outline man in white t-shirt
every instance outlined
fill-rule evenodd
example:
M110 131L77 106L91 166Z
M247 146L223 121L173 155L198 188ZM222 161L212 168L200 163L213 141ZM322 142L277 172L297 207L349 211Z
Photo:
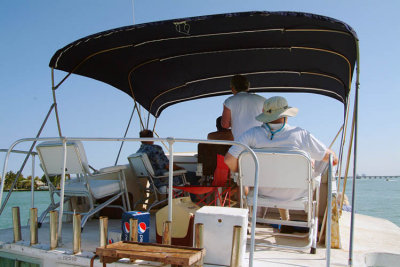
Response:
M299 127L294 127L287 124L287 117L291 117L296 116L298 109L294 107L289 107L285 98L277 96L266 100L263 107L262 113L255 118L264 124L260 126L251 128L240 136L237 141L247 145L252 148L286 148L302 150L308 153L313 160L320 161L328 161L331 153L334 158L334 165L337 164L337 158L333 151L329 149L309 132ZM232 146L229 150L225 157L225 162L232 171L238 172L238 159L239 155L244 149L238 146ZM259 188L259 194L273 197L277 199L284 195L286 200L288 194L293 193L293 198L297 198L296 192L290 192L291 188L284 192L269 188ZM289 215L287 210L280 210L281 218L289 220Z
M231 127L234 140L238 139L242 133L255 126L260 126L262 123L254 118L262 111L263 105L265 98L256 94L250 93L248 92L250 84L246 77L241 75L234 75L231 80L231 88L233 95L225 100L221 123L223 128L227 128Z

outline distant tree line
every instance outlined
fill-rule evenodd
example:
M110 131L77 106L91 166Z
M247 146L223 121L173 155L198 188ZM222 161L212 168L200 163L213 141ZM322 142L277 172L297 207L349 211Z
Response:
M22 174L18 177L16 185L14 189L26 190L30 190L31 188L31 181L32 176L29 176L25 178ZM17 174L12 171L10 171L6 173L5 177L4 186L4 190L9 190L17 175ZM34 179L34 188L35 190L39 188L40 186L44 185L48 186L47 180L44 174L42 176L40 179L37 175ZM49 179L54 186L59 187L60 183L60 176L51 176ZM1 182L1 178L0 176L0 180Z

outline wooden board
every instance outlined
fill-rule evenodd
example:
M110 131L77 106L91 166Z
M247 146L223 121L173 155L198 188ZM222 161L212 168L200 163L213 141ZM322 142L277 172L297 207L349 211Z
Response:
M149 243L142 243L125 241L121 241L106 246L96 248L96 255L100 256L101 261L107 263L114 262L122 258L129 258L132 260L140 259L141 260L154 261L161 262L165 264L171 264L176 265L189 266L201 260L205 255L205 248L193 248L189 247L165 245Z

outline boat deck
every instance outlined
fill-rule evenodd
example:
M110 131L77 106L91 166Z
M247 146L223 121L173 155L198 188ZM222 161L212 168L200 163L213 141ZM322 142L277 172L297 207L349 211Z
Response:
M93 252L99 244L98 220L94 219L87 223L83 232L81 247L83 252L79 255L72 255L72 224L66 222L63 226L62 244L55 250L49 252L49 224L44 224L39 230L39 245L29 246L29 227L22 227L22 233L23 241L13 243L13 229L6 229L0 230L0 253L10 253L27 257L38 263L42 263L41 267L56 266L89 266ZM376 253L390 253L397 254L392 256L400 259L399 249L400 245L400 228L389 221L364 215L356 214L356 223L353 262L353 266L366 266L366 255ZM254 266L326 266L326 249L322 246L318 246L316 254L311 254L307 251L295 251L283 249L256 247L254 255ZM350 224L350 213L343 212L340 222L340 230L342 249L331 249L331 266L347 266L348 260ZM256 234L256 242L276 242L282 245L289 244L293 246L305 244L306 240L302 239L285 238L281 236L273 237L269 234L276 230L264 227L266 234ZM109 220L109 237L113 238L120 229L120 220ZM160 263L141 261L137 261L131 266L160 266ZM155 241L155 222L151 219L150 241ZM117 263L108 264L107 266L127 266L130 260L122 260ZM247 244L244 266L248 266L250 236ZM102 266L98 259L93 266ZM39 258L46 258L45 263ZM262 225L256 229L261 230Z

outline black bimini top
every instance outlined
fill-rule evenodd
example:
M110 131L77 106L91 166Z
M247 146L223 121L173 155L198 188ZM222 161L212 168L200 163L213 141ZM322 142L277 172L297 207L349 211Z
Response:
M125 92L156 117L168 106L184 101L219 95L231 94L229 83L234 74L245 74L251 83L251 92L307 92L325 95L337 99L346 105L357 55L357 36L351 27L340 21L330 18L312 14L292 12L245 12L237 13L205 16L163 21L123 27L98 33L78 40L57 51L52 58L49 64L52 68L92 78L109 84Z

